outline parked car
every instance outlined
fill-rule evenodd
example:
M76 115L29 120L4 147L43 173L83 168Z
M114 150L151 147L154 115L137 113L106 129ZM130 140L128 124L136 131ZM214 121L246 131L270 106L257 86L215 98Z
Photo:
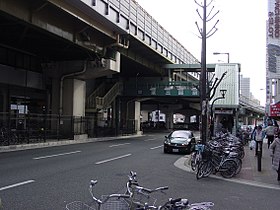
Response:
M172 131L168 136L165 136L164 147L164 153L184 153L189 154L194 150L196 142L192 131L188 130L174 130L176 131Z

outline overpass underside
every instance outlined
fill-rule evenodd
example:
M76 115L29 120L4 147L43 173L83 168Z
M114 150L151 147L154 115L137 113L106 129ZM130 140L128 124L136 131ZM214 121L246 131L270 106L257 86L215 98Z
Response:
M140 129L140 107L161 107L168 112L191 110L192 114L199 111L199 98L197 94L192 94L193 85L183 90L183 96L179 84L176 93L172 90L164 90L174 85L158 87L155 83L170 82L170 71L163 67L166 64L171 64L172 60L166 58L166 54L159 53L121 28L117 26L84 4L78 1L42 0L2 0L0 4L0 23L1 27L0 40L0 89L0 98L1 126L16 131L17 140L21 136L22 141L39 138L44 139L49 136L53 138L72 138L81 134L96 135L99 127L103 127L105 132L117 134L121 127L129 121L133 133ZM152 94L154 86L159 91L156 95ZM105 129L105 124L114 130ZM190 77L191 81L195 81L194 77ZM67 132L67 128L71 128L71 132ZM154 85L147 88L147 84ZM132 110L131 115L126 112ZM144 91L149 92L145 96Z

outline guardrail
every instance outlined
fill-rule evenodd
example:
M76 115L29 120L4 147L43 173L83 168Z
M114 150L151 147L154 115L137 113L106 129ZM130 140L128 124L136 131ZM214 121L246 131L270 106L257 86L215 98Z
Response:
M240 95L240 100L239 100L241 105L244 105L253 110L260 113L264 113L265 112L265 108L263 107L259 104L258 104L254 101L250 99L249 98L242 95Z
M94 10L123 30L124 34L128 33L144 43L148 46L152 48L160 54L164 56L175 63L199 63L198 59L197 59L181 44L169 33L149 14L134 0L96 0L92 1L84 0L80 0Z

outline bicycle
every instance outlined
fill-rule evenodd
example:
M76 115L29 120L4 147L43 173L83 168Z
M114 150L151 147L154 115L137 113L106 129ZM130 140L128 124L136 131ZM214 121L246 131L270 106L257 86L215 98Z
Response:
M202 144L196 144L195 146L195 150L193 153L192 151L190 163L191 167L192 170L195 171L197 170L197 167L200 162L202 159L202 153L204 149L204 145Z
M102 195L100 199L94 196L93 190L94 186L99 182L96 180L91 180L90 182L89 191L94 202L94 204L93 205L89 205L80 201L75 201L67 204L66 207L67 210L130 210L129 204L126 202L125 198L129 198L131 196L128 194L116 194Z
M119 210L128 210L130 209L129 204L125 199L127 199L131 197L131 195L129 194L118 194L102 195L100 199L99 199L94 196L93 189L95 185L96 185L98 181L96 180L91 180L89 190L90 193L92 198L96 204L96 209L99 210L110 210L114 209Z
M160 187L154 188L156 189L151 189L139 186L138 182L136 178L136 173L132 171L131 171L129 176L129 180L127 183L127 189L126 194L130 194L131 196L130 205L130 209L141 210L157 209L158 210L179 210L183 209L196 210L208 210L212 209L210 207L214 206L214 203L210 202L206 202L196 203L190 204L188 200L189 199L180 199L182 198L174 199L170 198L167 202L162 205L157 206L155 205L156 201L152 202L148 202L147 198L149 198L151 194L156 192L160 192L164 193L164 191L168 189L168 186ZM146 200L136 198L140 195L144 197Z
M197 170L196 177L198 179L205 177L207 177L213 172L214 174L218 172L225 178L230 178L236 175L238 168L237 162L229 157L228 159L226 155L221 155L216 151L212 149L207 149L204 153L204 157L202 161L200 162Z
M188 200L189 199L185 199L179 198L175 199L169 198L168 201L161 206L147 205L146 205L143 207L136 209L139 210L211 210L211 207L215 206L213 202L208 202L194 203L190 204Z
M140 186L136 178L136 172L130 171L129 179L126 184L126 188L125 193L105 195L102 195L101 198L97 198L94 194L93 190L98 181L96 180L91 180L90 182L89 191L94 202L92 205L89 205L80 201L75 201L67 204L66 207L67 210L140 210L151 209L174 210L188 209L191 210L207 210L211 208L207 208L214 205L214 204L210 202L206 202L190 204L187 199L170 199L162 205L156 206L157 199L150 196L156 192L163 192L168 189L168 186L160 187L153 189L148 188Z
M127 181L126 185L126 189L125 194L126 194L130 195L129 199L126 199L127 201L130 205L131 209L136 209L148 204L151 205L155 205L157 199L152 196L153 193L159 192L164 193L165 190L168 190L168 186L158 187L154 189L152 189L140 186L137 179L136 178L136 172L130 171L128 183Z

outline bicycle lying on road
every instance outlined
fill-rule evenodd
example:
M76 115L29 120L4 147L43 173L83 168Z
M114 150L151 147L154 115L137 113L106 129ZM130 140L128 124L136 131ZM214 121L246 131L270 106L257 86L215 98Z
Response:
M157 199L153 196L158 192L164 193L168 188L168 186L159 187L152 189L140 186L137 180L135 172L131 171L128 177L130 177L126 183L126 188L124 193L104 195L101 196L101 198L97 198L94 194L94 188L97 184L97 180L91 180L90 184L89 189L93 202L89 205L80 201L75 201L67 204L66 207L67 210L140 210L151 209L174 210L188 209L197 210L209 210L214 204L211 202L205 202L193 204L189 204L188 200L179 198L177 199L170 199L162 205L156 205Z
M170 198L168 201L161 206L152 206L146 205L142 208L136 209L139 210L211 210L211 206L212 208L214 205L214 203L210 202L205 202L189 204L189 203L188 199L183 199L179 198L175 199Z

